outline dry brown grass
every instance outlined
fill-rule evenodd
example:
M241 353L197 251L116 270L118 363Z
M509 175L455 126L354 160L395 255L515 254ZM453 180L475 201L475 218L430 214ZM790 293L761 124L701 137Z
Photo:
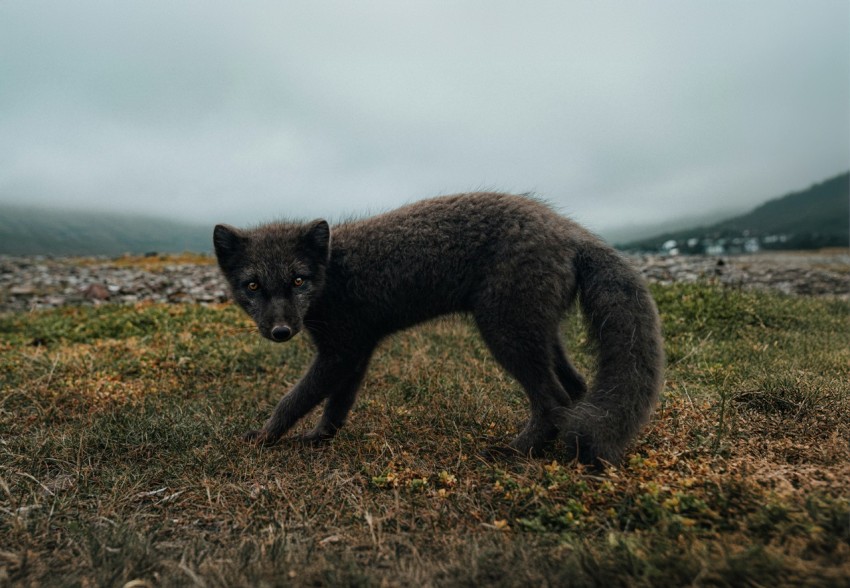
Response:
M131 268L149 271L157 271L167 266L182 265L213 265L217 262L212 255L192 252L170 253L146 255L139 255L127 254L107 260L99 258L75 258L72 262L81 265L105 265L122 268Z
M266 450L242 444L237 435L258 424L310 360L311 350L304 339L279 347L259 340L246 320L231 306L108 306L0 316L0 585L612 585L845 585L850 583L850 339L848 303L684 286L654 290L664 319L670 365L666 394L657 414L624 463L600 475L560 461L557 446L545 459L487 462L477 456L487 444L509 441L527 414L523 395L495 364L467 321L457 318L432 323L386 340L375 358L350 423L328 448L311 448L288 442ZM583 371L592 367L575 317L564 325Z

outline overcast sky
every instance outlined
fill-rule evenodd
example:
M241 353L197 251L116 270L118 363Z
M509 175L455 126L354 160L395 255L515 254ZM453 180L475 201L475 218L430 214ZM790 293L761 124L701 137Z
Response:
M597 230L751 205L850 169L850 2L839 0L580 2L421 1L291 2L0 0L0 202L34 202L55 206L149 212L192 221L248 224L287 216L332 218L378 211L431 195L482 189L536 193Z

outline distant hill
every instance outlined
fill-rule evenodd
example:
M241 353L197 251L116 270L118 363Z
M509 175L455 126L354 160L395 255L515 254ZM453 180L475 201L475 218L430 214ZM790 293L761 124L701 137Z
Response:
M119 255L124 253L171 252L207 252L212 250L212 227L188 224L152 217L106 213L96 213L47 209L0 204L0 254L20 255Z
M708 225L671 231L617 245L621 249L641 251L674 251L682 253L724 253L763 249L803 249L850 246L850 171L801 191L768 201L748 213ZM172 221L154 217L48 209L0 204L0 254L23 255L119 255L125 253L210 252L212 248L212 227Z
M770 249L814 249L826 247L850 247L850 171L815 185L807 189L770 200L746 214L709 225L663 233L656 236L618 245L620 249L645 251L666 251L684 253L729 253Z

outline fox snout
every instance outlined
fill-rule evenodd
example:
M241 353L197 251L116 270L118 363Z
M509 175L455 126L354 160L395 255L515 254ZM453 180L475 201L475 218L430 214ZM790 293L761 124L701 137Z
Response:
M293 329L287 325L283 324L284 325L277 325L272 328L270 332L270 339L276 342L283 342L289 340L294 334Z
M272 299L262 304L258 310L258 317L255 321L262 336L276 343L288 341L302 330L302 317L296 304L284 299Z

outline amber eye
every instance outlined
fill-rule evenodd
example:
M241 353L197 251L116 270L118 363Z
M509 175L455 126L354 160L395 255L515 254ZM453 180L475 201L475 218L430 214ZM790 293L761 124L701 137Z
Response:
M250 291L257 291L259 288L259 284L256 282L249 282L247 286Z
M294 278L293 283L296 287L299 287L303 285L305 281L304 278L303 278L299 276Z

